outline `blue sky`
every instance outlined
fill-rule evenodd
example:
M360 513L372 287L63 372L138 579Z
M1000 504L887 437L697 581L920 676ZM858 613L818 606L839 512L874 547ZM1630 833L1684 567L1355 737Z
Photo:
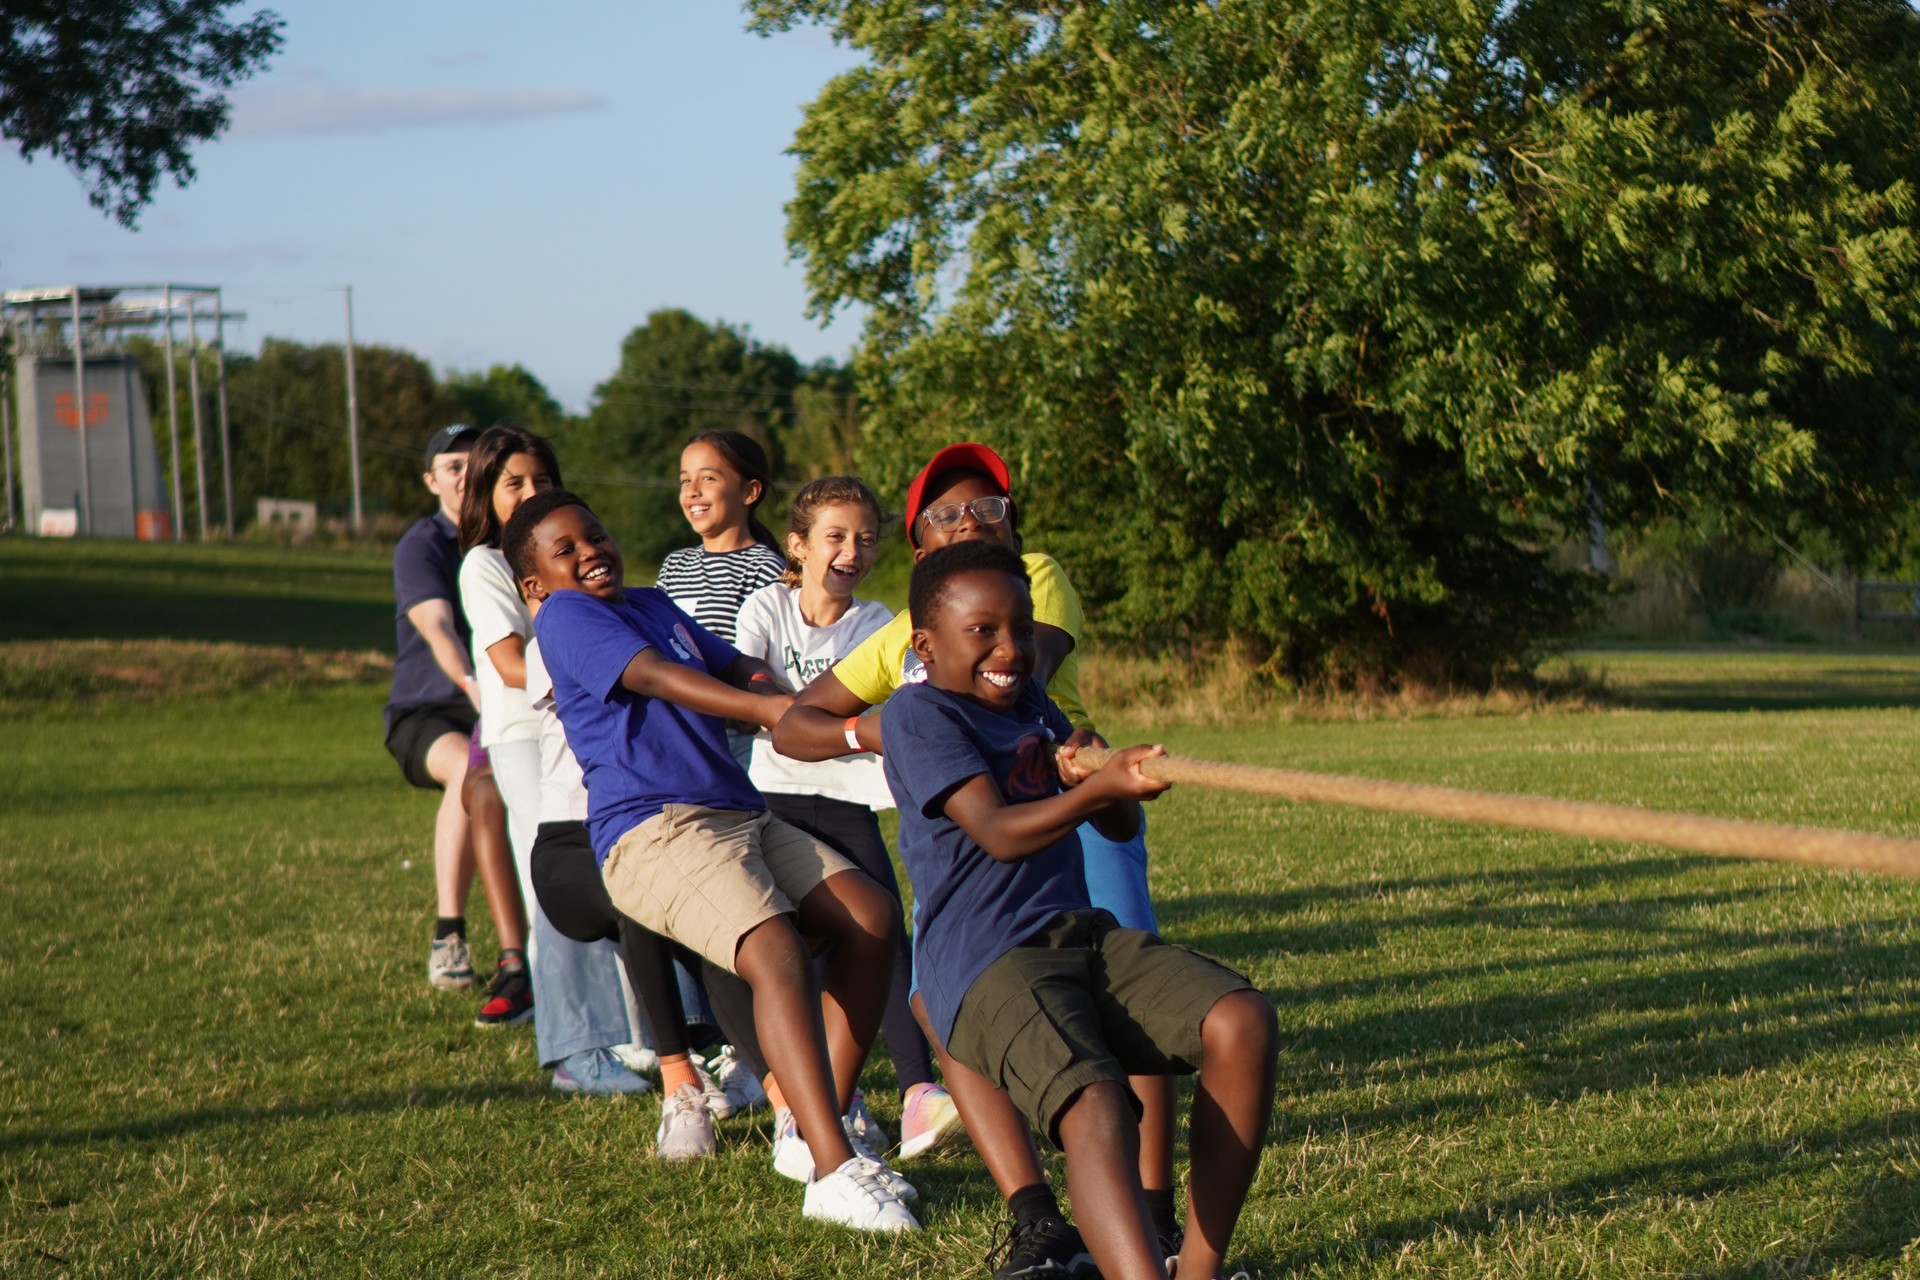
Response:
M234 91L233 128L195 153L198 179L185 189L165 187L132 233L89 206L81 182L59 162L0 151L0 286L177 282L225 285L228 307L249 315L229 343L250 350L265 336L337 342L342 328L340 285L352 284L356 341L407 347L443 370L522 362L571 409L584 409L594 385L614 370L621 338L655 308L674 306L741 325L807 360L847 354L858 336L857 315L823 328L806 317L802 268L786 259L783 205L791 194L794 162L786 153L806 102L854 57L814 30L764 39L745 32L742 11L724 4L587 2L532 6L496 0L292 0L272 6L285 20L285 47L269 69Z

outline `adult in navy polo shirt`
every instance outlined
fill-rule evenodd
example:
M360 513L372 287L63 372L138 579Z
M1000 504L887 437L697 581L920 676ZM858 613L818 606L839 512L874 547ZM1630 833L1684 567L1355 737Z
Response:
M423 484L438 500L437 510L413 524L394 550L397 652L391 696L385 708L386 746L411 784L443 792L435 823L434 852L439 921L429 967L430 982L444 989L468 988L477 984L463 928L464 905L471 879L468 817L462 802L470 739L478 715L469 656L469 628L459 606L457 579L460 556L457 525L469 453L480 433L469 425L455 425L438 430L426 446Z

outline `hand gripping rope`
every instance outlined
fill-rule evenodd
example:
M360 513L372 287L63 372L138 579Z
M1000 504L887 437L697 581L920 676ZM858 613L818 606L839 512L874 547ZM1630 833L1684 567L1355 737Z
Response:
M1169 782L1233 790L1297 801L1314 801L1459 821L1542 830L1595 839L1654 844L1721 856L1806 863L1819 866L1920 878L1920 840L1824 828L1726 819L1629 807L1225 763L1167 755L1147 759L1141 766L1146 775ZM1114 752L1088 747L1079 749L1075 759L1094 769L1106 763Z

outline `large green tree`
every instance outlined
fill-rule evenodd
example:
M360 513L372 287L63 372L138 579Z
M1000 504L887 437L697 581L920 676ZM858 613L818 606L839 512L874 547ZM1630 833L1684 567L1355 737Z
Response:
M165 175L183 186L194 177L190 147L219 135L228 123L228 102L220 92L257 71L281 45L280 18L264 10L232 23L222 16L240 0L7 0L0 4L0 136L16 144L27 160L44 151L69 164L89 185L89 201L131 227Z
M1579 582L1550 568L1543 546L1596 507L1624 526L1706 502L1766 520L1823 515L1859 544L1913 485L1920 304L1914 187L1920 19L1904 0L1229 0L1212 3L878 3L871 0L753 0L760 30L816 22L867 56L811 103L795 143L801 167L789 225L819 312L865 304L866 462L897 483L936 440L972 434L1007 448L1027 488L1029 530L1062 550L1109 628L1166 640L1240 634L1296 676L1418 670L1433 678L1482 677L1573 617Z
M565 434L563 455L568 483L591 500L630 557L652 560L693 539L679 511L677 493L678 458L686 439L702 430L733 429L754 437L765 447L776 470L783 464L782 430L792 417L794 392L801 380L801 366L783 347L762 343L725 322L709 323L679 308L655 311L623 341L618 369L597 390L587 418Z

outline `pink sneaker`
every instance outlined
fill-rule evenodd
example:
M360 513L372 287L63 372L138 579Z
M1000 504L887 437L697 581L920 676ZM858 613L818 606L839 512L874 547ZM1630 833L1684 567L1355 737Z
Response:
M911 1087L904 1096L901 1126L902 1139L897 1159L904 1161L929 1151L956 1136L966 1136L956 1107L949 1093L938 1084L924 1083Z

